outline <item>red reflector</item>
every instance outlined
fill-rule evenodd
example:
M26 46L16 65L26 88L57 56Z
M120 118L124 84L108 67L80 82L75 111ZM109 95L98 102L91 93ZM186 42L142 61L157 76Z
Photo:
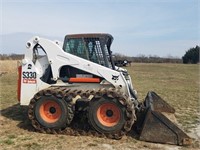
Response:
M21 92L21 80L22 70L22 66L19 66L18 69L18 80L17 93L17 97L19 102L20 102Z

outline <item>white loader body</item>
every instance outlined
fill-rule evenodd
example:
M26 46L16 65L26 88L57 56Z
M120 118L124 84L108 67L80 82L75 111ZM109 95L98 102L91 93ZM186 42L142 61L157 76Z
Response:
M19 79L21 88L19 92L20 105L29 105L31 98L39 91L43 89L47 88L51 86L68 86L73 87L71 84L65 83L59 80L59 73L62 66L66 65L83 70L91 74L99 77L103 79L100 84L91 84L89 83L85 84L81 84L81 88L89 89L94 88L104 87L104 85L111 85L108 87L114 87L118 89L123 93L125 93L130 96L129 86L132 88L131 78L126 79L121 71L117 71L90 61L76 56L68 53L63 50L61 46L63 45L56 41L51 41L47 39L37 37L33 37L27 42L25 56L21 64L22 69L21 70L21 79ZM52 79L56 82L53 84L49 84L42 81L41 78L45 73L46 69L50 65L52 72ZM34 46L39 45L44 50L43 55L41 55L34 51ZM73 84L77 86L77 84Z

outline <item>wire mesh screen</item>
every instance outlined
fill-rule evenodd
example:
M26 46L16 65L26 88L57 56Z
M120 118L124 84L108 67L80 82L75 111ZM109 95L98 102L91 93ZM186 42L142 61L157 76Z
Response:
M68 38L70 39L66 39L66 40L64 43L64 51L68 52L69 53L80 57L91 61L107 67L112 68L111 61L110 62L110 57L106 43L105 39L97 38Z

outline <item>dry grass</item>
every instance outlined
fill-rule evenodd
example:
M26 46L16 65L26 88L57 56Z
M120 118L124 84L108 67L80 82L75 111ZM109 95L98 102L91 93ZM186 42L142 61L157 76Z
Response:
M27 118L27 108L21 107L17 104L16 95L16 88L17 80L16 67L17 63L15 61L7 62L5 61L0 63L8 66L3 69L8 69L8 73L1 76L0 79L0 88L1 92L0 99L1 105L0 128L0 149L120 149L118 150L127 149L192 149L198 149L198 144L193 145L188 148L169 145L154 144L140 141L130 137L124 137L121 141L100 138L92 137L77 136L53 135L43 134L35 132ZM132 64L132 66L127 68L132 78L135 87L138 91L140 100L144 99L148 91L151 90L155 91L176 109L177 118L180 124L189 132L193 130L199 121L198 117L199 107L199 73L198 75L199 65L168 64ZM1 66L1 72L3 67Z
M16 72L17 70L17 61L15 60L0 60L0 72Z

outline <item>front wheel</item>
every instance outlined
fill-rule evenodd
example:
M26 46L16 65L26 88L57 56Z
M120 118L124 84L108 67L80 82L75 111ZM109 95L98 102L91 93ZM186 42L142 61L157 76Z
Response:
M123 126L125 123L125 108L114 99L110 99L106 97L103 97L98 100L94 101L90 106L89 113L89 120L92 125L95 129L101 133L112 133L121 130Z
M89 108L88 111L88 118L89 122L94 129L99 132L105 134L113 135L117 134L121 135L129 131L130 130L135 119L135 112L132 103L128 103L129 101L124 98L124 97L117 94L118 95L117 97L113 96L110 97L109 94L104 94L99 98L95 98L95 95L94 97L90 102ZM116 94L117 93L113 94L116 95Z

